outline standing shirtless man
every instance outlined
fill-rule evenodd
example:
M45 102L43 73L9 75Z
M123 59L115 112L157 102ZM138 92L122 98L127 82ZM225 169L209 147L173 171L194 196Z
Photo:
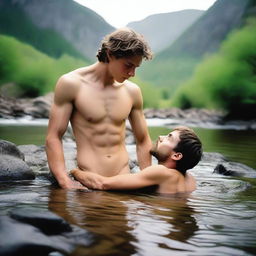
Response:
M98 62L92 65L78 69L64 75L58 80L55 91L54 102L51 110L46 141L46 151L50 169L61 187L67 189L78 189L84 186L77 181L74 181L69 177L66 169L62 143L62 138L70 121L76 141L77 149L77 165L80 170L92 172L105 176L111 176L128 173L130 172L128 163L129 157L125 147L125 140L126 120L128 117L136 139L137 155L140 168L143 169L151 164L150 150L152 146L151 140L147 130L145 118L143 112L143 104L141 92L137 85L127 80L135 75L136 68L140 66L142 59L151 59L152 54L148 45L141 35L130 29L129 28L119 29L108 35L103 39L102 44L97 54Z

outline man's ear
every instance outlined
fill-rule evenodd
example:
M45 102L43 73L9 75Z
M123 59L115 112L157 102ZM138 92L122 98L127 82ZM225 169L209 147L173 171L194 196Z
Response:
M176 161L181 160L183 156L183 154L179 152L175 152L177 153L172 154L171 158Z

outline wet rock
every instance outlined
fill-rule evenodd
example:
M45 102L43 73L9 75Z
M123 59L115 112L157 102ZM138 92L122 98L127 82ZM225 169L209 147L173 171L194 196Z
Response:
M48 179L51 183L55 183L56 181L50 171L48 165L47 158L45 150L45 146L27 145L21 145L17 147L19 148L19 149L25 156L25 160L29 167L32 169L36 176L42 176ZM63 142L65 161L67 170L69 170L73 169L77 167L76 158L76 145L74 141L64 142L66 141Z
M239 177L256 178L256 172L254 169L247 166L243 164L234 162L230 162L226 161L216 165L216 166L214 169L213 173L221 174L227 176Z
M68 224L64 219L48 211L28 210L23 209L11 211L10 216L0 216L0 256L10 256L23 255L30 256L35 255L39 256L48 255L52 252L50 255L66 255L71 253L79 246L89 246L92 242L92 235L85 230L73 225Z
M48 118L49 116L50 108L53 101L53 93L49 93L49 94L32 99L28 98L21 98L23 99L9 97L5 97L1 95L0 96L0 117L9 119L15 117L21 117L27 115L29 115L35 118Z
M211 163L215 164L216 166L216 163L221 162L226 162L228 161L227 158L225 158L222 154L215 152L205 152L203 153L202 162Z
M204 152L202 159L199 163L197 169L204 168L211 168L212 172L212 173L235 177L241 177L256 178L256 170L244 164L230 161L221 154L220 153Z
M0 155L5 154L13 156L21 159L24 160L24 155L17 147L14 143L4 140L0 140Z
M24 155L25 157L25 161L28 165L35 173L37 175L39 170L47 165L47 160L45 150L45 146L27 145L21 145L17 147Z
M32 171L24 160L24 154L18 149L16 145L8 141L0 140L0 181L19 180L27 180L34 179L35 177L34 173Z
M239 173L234 172L236 171L231 170L227 170L224 166L223 164L218 164L215 168L213 173L216 173L221 174L227 176L238 176L242 175Z
M10 212L10 216L14 219L18 221L32 225L36 227L42 231L44 233L48 235L55 235L64 232L71 232L72 230L71 226L63 219L57 215L52 213L53 212L37 211L29 211L26 209L17 209Z
M24 111L27 115L30 115L35 118L48 118L52 102L53 102L53 93L46 94L48 95L38 97L32 100L31 105L25 108Z
M0 181L20 180L28 180L35 179L35 175L33 172L25 162L19 158L11 156L12 155L0 155Z

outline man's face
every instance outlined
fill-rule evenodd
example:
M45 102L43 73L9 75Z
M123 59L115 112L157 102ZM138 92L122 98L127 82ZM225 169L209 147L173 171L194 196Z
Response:
M135 71L137 67L139 67L142 61L142 56L135 56L122 58L118 58L118 59L113 56L112 55L109 59L109 69L114 79L115 80L120 83L124 82L125 80L135 76Z
M159 136L158 139L151 149L150 153L158 159L158 161L166 161L169 156L173 153L176 153L172 150L176 147L180 140L179 135L179 131L175 130L165 136Z

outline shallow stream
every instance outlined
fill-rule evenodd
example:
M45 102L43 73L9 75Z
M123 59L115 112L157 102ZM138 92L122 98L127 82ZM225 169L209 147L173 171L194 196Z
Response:
M191 171L197 179L198 189L189 196L173 196L139 193L106 192L96 191L92 192L72 191L67 191L51 186L48 181L41 179L30 181L0 183L0 215L6 215L12 208L41 209L47 209L65 218L68 222L79 226L94 234L94 243L88 248L79 246L72 255L82 256L87 255L134 255L157 256L182 255L186 256L191 255L255 255L256 249L256 183L255 179L244 178L240 179L214 174L210 168L202 166ZM255 156L255 131L241 130L213 130L197 128L196 130L203 142L205 151L219 152L235 161L242 162L256 169ZM17 144L42 144L46 130L46 126L24 126L0 125L1 138L12 141ZM170 130L163 127L151 127L150 133L153 140L160 134L164 134Z

